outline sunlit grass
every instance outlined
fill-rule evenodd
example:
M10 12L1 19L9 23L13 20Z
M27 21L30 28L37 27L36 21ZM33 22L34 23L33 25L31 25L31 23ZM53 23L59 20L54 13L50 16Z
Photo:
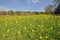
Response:
M50 14L43 14L39 15L34 15L30 16L32 15L28 16L4 16L0 17L0 40L60 40L60 18L58 18L54 16L53 16Z

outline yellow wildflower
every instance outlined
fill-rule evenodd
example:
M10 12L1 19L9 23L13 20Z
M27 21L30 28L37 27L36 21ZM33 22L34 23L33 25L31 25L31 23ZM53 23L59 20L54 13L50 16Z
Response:
M4 25L7 27L7 24Z
M46 40L48 37L49 36L46 36Z
M48 20L48 18L45 19Z
M40 39L42 39L42 36L40 36Z
M38 26L40 26L39 24Z
M26 27L23 28L26 29Z
M17 24L20 25L20 23Z
M57 33L60 34L60 32Z
M36 40L38 40L37 38Z
M43 28L43 25L41 25L41 28Z
M18 34L20 34L20 31L18 31Z
M53 28L54 27L49 27L49 30L52 30Z
M60 27L60 24L58 24L59 25Z
M15 22L18 23L18 21Z
M6 36L4 33L3 36Z
M32 25L31 23L30 25Z
M34 30L31 31L34 32Z
M9 30L8 28L7 32L11 31Z
M8 23L6 20L6 25Z

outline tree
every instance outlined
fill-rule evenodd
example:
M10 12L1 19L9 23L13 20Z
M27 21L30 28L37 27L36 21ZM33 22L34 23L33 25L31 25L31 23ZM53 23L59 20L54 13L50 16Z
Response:
M55 0L53 1L57 4L60 4L60 0Z
M52 13L54 10L54 6L52 5L48 5L47 7L46 5L45 12L48 13Z
M58 14L60 14L60 0L54 0L55 4L55 6L58 6L56 7L55 8L55 12L53 13Z
M54 13L56 14L60 14L60 3L57 8L56 8Z

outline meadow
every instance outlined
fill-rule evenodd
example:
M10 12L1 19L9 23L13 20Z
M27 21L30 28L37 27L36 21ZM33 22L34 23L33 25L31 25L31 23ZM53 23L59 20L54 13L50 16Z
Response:
M60 17L54 16L50 14L39 14L41 15L37 15L23 16L1 16L0 19L0 40L60 40Z

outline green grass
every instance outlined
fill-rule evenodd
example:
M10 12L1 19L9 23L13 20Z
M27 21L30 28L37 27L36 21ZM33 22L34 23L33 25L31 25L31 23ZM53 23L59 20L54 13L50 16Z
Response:
M42 15L38 15L24 16L1 16L0 19L0 40L60 40L60 18L55 17L57 16L53 16L50 14L40 14Z

